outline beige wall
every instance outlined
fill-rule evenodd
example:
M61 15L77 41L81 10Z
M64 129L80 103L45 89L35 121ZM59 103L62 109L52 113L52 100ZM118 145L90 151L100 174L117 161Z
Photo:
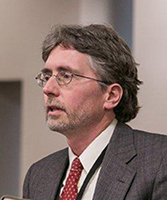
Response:
M62 148L66 145L65 139L58 134L49 131L45 123L42 101L42 94L41 90L36 84L34 78L43 65L41 58L41 43L52 26L57 23L81 23L85 24L94 22L103 23L110 23L110 13L113 9L109 7L109 0L100 1L100 0L48 0L0 0L0 80L13 80L18 79L23 81L22 110L21 145L21 161L20 184L20 195L23 180L28 167L35 161L48 154ZM165 62L167 38L167 13L166 15L167 4L167 0L135 0L134 5L133 42L134 54L140 64L139 71L140 77L145 83L139 95L140 103L143 106L137 119L130 123L135 127L152 131L167 132L167 123L165 123L167 118L167 107L166 102L167 94L166 90L167 84L166 77L167 71Z
M84 24L97 23L109 23L111 21L110 18L112 10L110 6L111 5L111 1L109 0L81 0L80 3L80 23Z
M142 107L138 116L132 124L136 127L155 132L167 133L167 122L166 124L167 116L167 61L166 63L167 52L166 48L167 44L167 0L141 0L139 1L135 1L134 6L133 39L133 49L134 55L138 63L140 63L139 70L139 74L144 83L139 94L140 103Z
M23 84L22 105L22 114L21 137L21 154L20 189L20 195L23 179L28 168L32 163L47 154L65 146L65 140L57 134L50 132L45 125L44 115L42 102L42 91L36 84L34 78L39 72L43 65L41 57L41 44L44 38L52 26L57 23L78 23L79 19L79 12L80 4L78 0L71 0L69 1L63 0L0 0L0 80L22 80Z

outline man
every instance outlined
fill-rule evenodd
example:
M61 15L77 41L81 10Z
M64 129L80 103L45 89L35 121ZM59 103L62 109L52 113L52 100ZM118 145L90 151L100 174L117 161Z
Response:
M65 199L72 200L76 199L89 200L154 200L167 199L167 137L162 135L148 133L130 128L125 123L136 117L139 108L137 98L137 92L141 83L138 78L136 64L128 47L112 28L103 25L75 26L56 26L46 38L43 45L43 59L45 63L45 67L37 77L37 82L43 89L46 117L47 124L51 130L59 132L67 137L68 148L48 156L34 164L29 170L25 179L23 197L27 198L43 200ZM76 173L73 172L75 167Z

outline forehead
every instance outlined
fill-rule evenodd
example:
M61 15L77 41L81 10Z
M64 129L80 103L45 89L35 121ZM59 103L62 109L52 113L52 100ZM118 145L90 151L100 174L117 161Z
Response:
M45 68L47 68L53 71L58 71L60 67L61 68L67 68L72 71L77 71L84 72L90 70L91 70L90 65L89 59L87 54L81 53L74 49L66 49L60 46L58 46L52 50L45 64Z

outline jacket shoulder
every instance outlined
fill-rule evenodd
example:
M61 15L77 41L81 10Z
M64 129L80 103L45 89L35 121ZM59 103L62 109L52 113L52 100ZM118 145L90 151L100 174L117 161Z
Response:
M157 133L148 132L136 129L132 129L133 131L134 138L138 140L139 141L146 143L150 143L151 144L153 142L160 143L158 142L166 143L167 141L167 135L163 134Z
M61 160L63 159L61 158L66 158L68 154L68 148L65 148L65 149L58 151L46 156L43 158L32 164L33 165L29 168L31 169L38 168L38 169L43 168L46 164L46 166L51 165L55 164L53 163L57 163Z
M59 172L62 170L66 163L68 155L68 151L67 148L54 153L49 155L34 163L29 169L27 173L24 181L23 190L23 196L24 198L28 198L35 199L36 197L36 191L40 190L40 187L42 187L42 185L47 185L46 183L47 181L49 185L51 180L55 178L55 181L58 177L59 179ZM43 191L39 192L42 193L42 192Z
M151 155L155 154L161 156L167 156L164 154L167 154L167 135L160 134L156 133L154 133L138 130L133 130L134 143L138 152L148 152L150 156Z

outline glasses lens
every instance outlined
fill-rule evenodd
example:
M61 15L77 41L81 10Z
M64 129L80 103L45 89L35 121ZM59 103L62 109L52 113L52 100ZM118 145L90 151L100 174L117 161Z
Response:
M50 77L50 75L41 73L42 74L40 74L36 77L37 83L40 87L44 87L49 79Z
M51 75L44 73L39 74L36 78L37 84L41 87L45 87L45 86L49 79L53 76L57 77L56 78L57 83L61 85L66 85L70 83L72 79L72 74L69 72L60 71L57 75Z
M72 79L72 74L69 72L60 71L57 75L56 77L57 81L60 85L65 85L70 83Z

